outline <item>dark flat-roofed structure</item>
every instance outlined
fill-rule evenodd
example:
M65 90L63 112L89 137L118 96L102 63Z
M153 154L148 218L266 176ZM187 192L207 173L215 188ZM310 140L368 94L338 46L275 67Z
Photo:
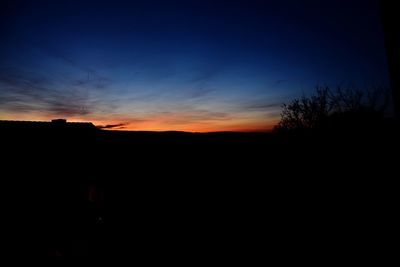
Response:
M5 130L55 130L60 129L70 131L68 130L85 131L91 131L99 129L90 122L68 122L64 119L55 119L51 121L20 121L0 120L0 130L4 131Z

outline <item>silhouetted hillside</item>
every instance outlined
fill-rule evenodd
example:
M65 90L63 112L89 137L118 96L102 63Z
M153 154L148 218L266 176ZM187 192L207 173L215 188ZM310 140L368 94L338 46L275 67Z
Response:
M399 147L395 128L367 133L362 136L328 134L294 135L259 133L212 133L202 134L178 132L131 132L98 130L91 124L56 122L2 122L0 124L2 154L5 159L2 164L2 180L5 223L10 231L10 248L19 255L31 255L64 259L90 258L95 259L112 258L135 254L148 255L155 251L162 257L183 259L181 254L207 261L214 255L248 261L240 256L260 249L258 242L267 238L279 246L288 237L306 238L306 231L325 228L326 224L344 216L354 223L368 214L379 211L375 201L383 201L380 184L386 180L397 159L392 155ZM338 238L347 227L340 226L326 234L325 238ZM362 239L363 225L353 232ZM313 224L312 220L319 220L319 224Z
M0 120L0 131L4 134L12 133L13 134L24 134L28 135L35 134L33 135L41 134L46 135L46 134L59 132L61 134L73 133L77 133L81 134L85 132L93 131L98 130L92 123L70 122L61 119L59 120L53 120L52 122L34 121L8 121Z

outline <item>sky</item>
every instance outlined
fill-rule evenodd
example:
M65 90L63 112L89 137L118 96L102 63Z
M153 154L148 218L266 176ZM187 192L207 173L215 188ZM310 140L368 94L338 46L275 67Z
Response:
M62 118L72 121L87 121L112 129L166 131L170 130L200 132L217 131L269 131L279 119L282 104L298 96L311 94L317 85L370 87L389 85L378 0L270 0L191 0L95 1L75 0L41 1L6 0L0 3L0 120L47 120Z

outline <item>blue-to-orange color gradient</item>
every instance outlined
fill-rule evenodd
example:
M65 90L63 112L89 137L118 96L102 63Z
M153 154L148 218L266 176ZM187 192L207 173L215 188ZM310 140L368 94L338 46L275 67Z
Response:
M281 104L302 94L309 94L317 84L329 85L384 86L388 84L384 45L377 0L307 0L303 1L287 0L274 1L262 0L199 0L87 1L83 0L33 1L2 1L0 9L0 119L15 120L49 120L55 118L65 118L71 121L89 121L114 129L141 130L177 130L203 132L214 131L267 131L278 121Z

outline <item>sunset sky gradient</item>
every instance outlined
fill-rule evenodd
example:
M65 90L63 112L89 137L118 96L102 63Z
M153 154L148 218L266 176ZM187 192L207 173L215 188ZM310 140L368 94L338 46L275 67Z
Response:
M2 1L0 9L0 120L47 120L64 117L70 121L88 121L114 129L138 130L229 131L269 131L279 119L280 107L282 103L302 94L309 94L317 84L329 85L386 86L388 81L382 31L379 16L378 1L372 0L279 1L245 0L224 1L220 0L154 1L24 1Z

